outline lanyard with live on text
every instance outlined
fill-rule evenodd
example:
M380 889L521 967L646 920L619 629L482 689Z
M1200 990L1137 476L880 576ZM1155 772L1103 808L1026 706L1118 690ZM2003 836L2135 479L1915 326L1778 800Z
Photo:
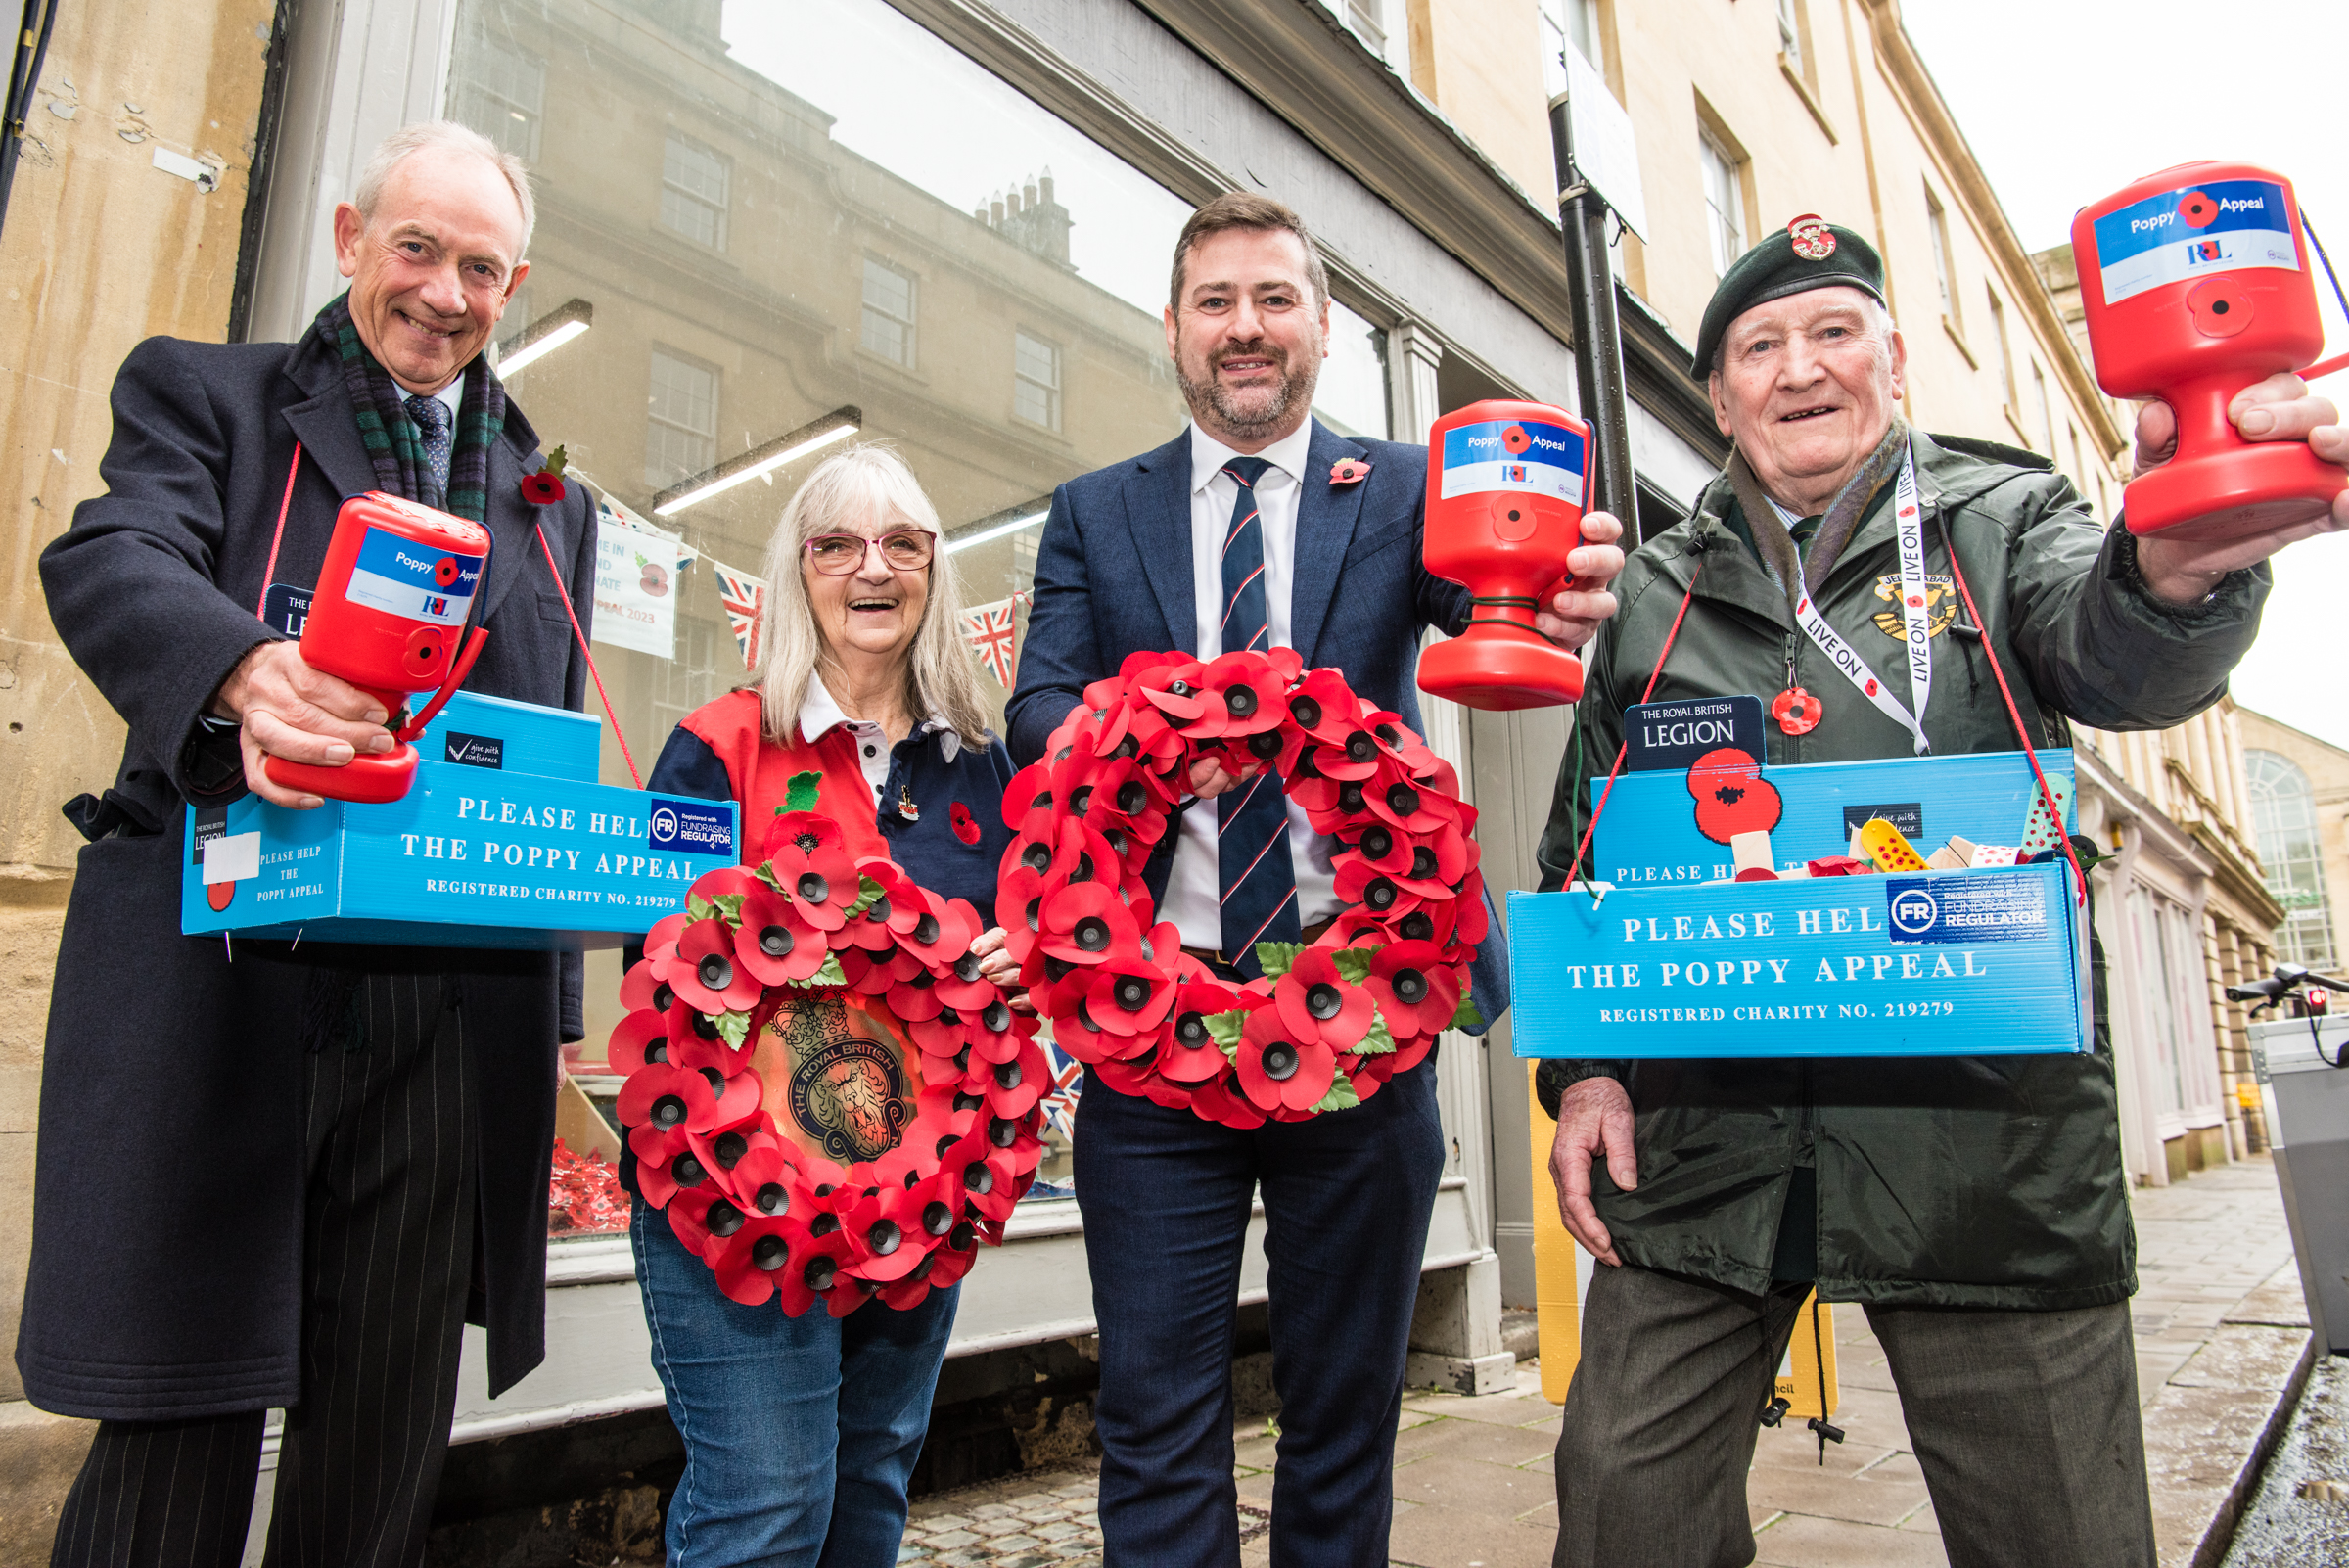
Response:
M1931 746L1922 723L1932 684L1929 615L1920 504L1912 453L1904 452L1895 493L1901 605L1913 712L1897 698L1846 638L1827 622L1806 590L1794 607L1797 623L1852 685L1876 708L1910 731L1915 756L1930 756ZM1785 732L1801 735L1817 725L1819 704L1794 682L1790 657L1787 688L1772 705L1773 713Z

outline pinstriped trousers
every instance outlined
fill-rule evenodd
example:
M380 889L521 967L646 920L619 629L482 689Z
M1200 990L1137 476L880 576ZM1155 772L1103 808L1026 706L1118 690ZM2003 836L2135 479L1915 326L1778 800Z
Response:
M287 1412L266 1546L270 1568L408 1568L421 1560L447 1443L474 1256L479 1108L469 1097L460 982L438 974L388 972L360 976L349 1044L334 1041L309 1055L301 1403ZM247 1544L264 1414L257 1410L175 1423L103 1422L61 1515L52 1568L235 1568Z

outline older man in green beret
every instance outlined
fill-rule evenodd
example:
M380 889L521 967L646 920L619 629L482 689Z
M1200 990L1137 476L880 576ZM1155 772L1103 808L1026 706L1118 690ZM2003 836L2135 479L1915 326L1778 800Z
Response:
M1555 1461L1559 1568L1727 1568L1755 1558L1744 1480L1804 1296L1863 1304L1886 1356L1952 1564L2151 1565L2154 1556L2128 1302L2136 1284L2100 952L2096 957L2094 1052L1978 1058L1543 1062L1538 1091L1559 1124L1551 1164L1565 1225L1597 1260ZM2067 719L2110 730L2171 727L2212 704L2255 635L2273 553L2295 538L2349 526L2349 495L2325 513L2226 542L2187 542L2100 528L2069 483L2034 453L1914 430L1901 418L1907 351L1885 306L1881 258L1853 231L1808 215L1743 255L1725 276L1703 319L1695 358L1734 455L1685 522L1640 546L1614 586L1622 608L1593 641L1588 685L1540 853L1547 891L1568 878L1589 818L1587 778L1608 767L1683 602L1688 609L1654 697L1762 696L1771 765L2017 749L1989 657L1995 653L2034 747L2068 744ZM2280 375L2239 395L2231 415L2247 439L2303 440L2326 463L2349 463L2349 430L2294 378ZM1912 664L1896 603L1904 537L1944 594L1956 561L1981 614L1932 618L1925 656ZM2166 460L2176 426L2155 404L2137 421L2140 468Z

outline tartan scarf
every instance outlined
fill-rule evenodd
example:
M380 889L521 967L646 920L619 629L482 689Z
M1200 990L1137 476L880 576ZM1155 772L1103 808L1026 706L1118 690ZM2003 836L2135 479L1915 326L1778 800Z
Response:
M1785 592L1791 609L1808 592L1815 595L1884 485L1893 479L1909 447L1907 424L1896 414L1875 449L1865 459L1832 499L1807 548L1799 550L1741 451L1733 452L1727 469L1757 551L1773 581Z
M361 438L383 490L482 523L486 515L488 451L506 420L506 392L484 355L478 355L464 368L465 386L452 439L446 496L436 498L430 463L424 453L421 435L405 407L406 393L362 343L349 312L346 294L330 301L318 314L311 329L339 357Z

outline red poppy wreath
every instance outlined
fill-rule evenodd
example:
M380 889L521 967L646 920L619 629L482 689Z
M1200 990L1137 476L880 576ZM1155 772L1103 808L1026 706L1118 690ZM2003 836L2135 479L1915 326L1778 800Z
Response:
M1467 968L1488 924L1472 807L1459 799L1456 774L1392 714L1358 699L1335 669L1305 670L1293 650L1229 654L1206 664L1176 653L1131 655L1115 678L1095 683L1047 744L1045 759L1015 775L1005 796L1005 820L1016 832L999 870L997 915L1039 1011L1053 1021L1055 1042L1113 1088L1240 1129L1353 1107L1424 1059L1441 1030L1480 1022L1467 995ZM1213 758L1234 772L1263 765L1305 809L1314 830L1337 838L1336 894L1349 904L1314 944L1257 943L1263 979L1229 984L1183 950L1174 925L1157 922L1141 873L1187 791L1191 761Z
M1039 1100L1052 1084L1033 1018L1015 1014L969 951L983 925L972 904L923 890L887 856L851 857L839 824L816 809L818 774L797 774L763 841L760 863L708 872L693 885L686 909L659 921L621 989L628 1013L610 1038L610 1063L627 1076L619 1102L642 1200L665 1213L677 1239L708 1262L727 1297L755 1306L774 1297L795 1317L820 1300L835 1318L874 1298L900 1310L962 1278L1033 1180L1041 1153Z

